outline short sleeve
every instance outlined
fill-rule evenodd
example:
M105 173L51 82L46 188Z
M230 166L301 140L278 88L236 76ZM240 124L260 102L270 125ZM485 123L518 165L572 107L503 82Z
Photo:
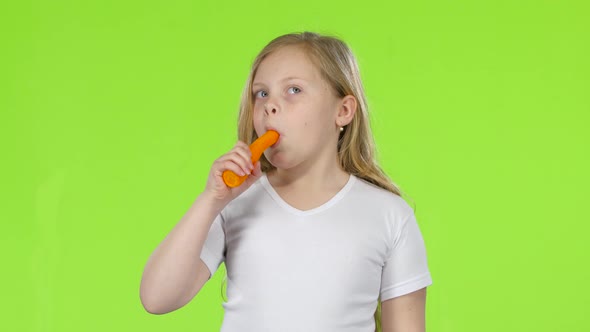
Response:
M431 276L428 268L425 245L414 214L413 213L404 219L399 232L394 236L393 246L390 251L382 271L381 290L381 301L404 295L423 288L432 284Z
M210 228L200 256L201 259L208 268L212 276L216 271L225 258L225 233L223 227L223 217L220 213L215 219Z

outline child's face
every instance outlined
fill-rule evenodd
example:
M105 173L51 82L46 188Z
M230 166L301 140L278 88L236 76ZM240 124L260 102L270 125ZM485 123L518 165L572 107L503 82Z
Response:
M287 46L272 53L265 58L259 66L253 81L253 91L254 103L253 118L255 131L260 136L271 128L279 132L280 136L279 141L273 146L265 151L266 158L277 168L287 169L296 166L305 161L316 159L329 149L335 149L338 135L338 129L335 121L340 99L336 97L331 87L322 79L319 71L309 59L301 48L294 46Z

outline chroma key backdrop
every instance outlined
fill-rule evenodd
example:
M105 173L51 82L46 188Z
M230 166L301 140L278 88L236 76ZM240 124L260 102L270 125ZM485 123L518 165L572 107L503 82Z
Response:
M231 148L237 140L237 114L240 95L255 55L273 38L289 32L313 31L343 38L357 56L366 93L381 167L403 190L424 236L433 283L428 289L426 313L427 330L439 332L530 331L589 331L589 197L590 53L590 4L586 1L466 1L264 1L95 1L4 1L0 6L0 171L2 254L0 331L219 331L223 316L223 265L195 298L184 307L164 315L152 315L143 309L138 295L142 271L150 255L203 190L212 162Z

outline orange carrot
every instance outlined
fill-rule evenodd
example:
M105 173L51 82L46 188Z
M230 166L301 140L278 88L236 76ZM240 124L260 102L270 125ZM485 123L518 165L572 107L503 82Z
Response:
M274 144L278 141L279 136L278 132L273 130L269 130L264 134L254 141L249 147L252 155L251 156L252 164L255 164L259 159L267 148ZM236 174L230 170L225 170L222 175L224 181L227 186L232 187L236 187L243 183L249 175L240 176Z

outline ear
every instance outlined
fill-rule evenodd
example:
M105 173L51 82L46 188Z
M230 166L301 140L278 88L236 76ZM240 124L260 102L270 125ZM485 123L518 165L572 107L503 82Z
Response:
M336 126L341 127L347 125L352 121L356 112L357 106L357 101L355 97L351 95L347 95L341 99L336 118Z

